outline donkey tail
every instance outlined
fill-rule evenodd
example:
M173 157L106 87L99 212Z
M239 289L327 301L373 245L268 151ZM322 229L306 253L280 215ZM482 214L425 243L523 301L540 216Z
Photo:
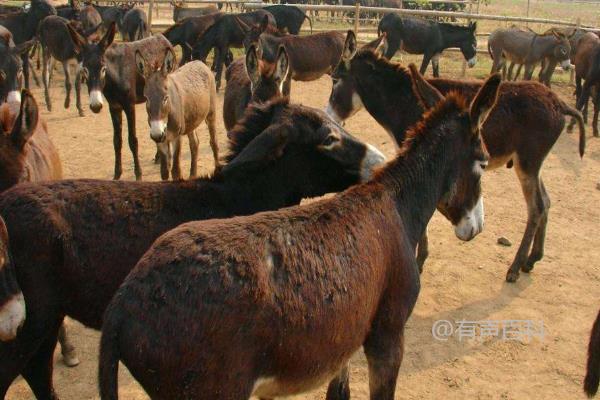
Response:
M102 400L118 400L118 373L119 363L118 336L119 324L111 314L110 305L105 314L105 319L103 326L100 344L99 365L99 386L100 396Z
M579 151L580 157L583 157L585 150L586 142L584 122L582 115L579 111L560 100L563 114L568 115L574 118L577 123L579 127Z
M308 15L304 14L304 19L308 20L309 21L311 36L313 33L313 24L311 19Z
M600 311L592 329L588 351L587 371L584 383L584 392L591 398L596 394L598 390L600 378Z

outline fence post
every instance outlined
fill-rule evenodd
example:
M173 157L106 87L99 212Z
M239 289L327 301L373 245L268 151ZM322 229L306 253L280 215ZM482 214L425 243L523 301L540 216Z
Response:
M358 36L359 27L360 7L360 3L358 0L355 4L355 12L354 31L354 32L357 38Z
M526 17L529 18L530 14L530 0L527 0L527 4ZM529 24L527 21L526 24L527 28L529 25Z
M466 75L467 64L466 59L465 61L463 56L461 75L464 78ZM469 5L469 14L472 14L473 2L473 0L470 0ZM471 21L470 17L468 20L467 18L467 24L470 25Z
M151 31L152 24L153 8L154 4L154 0L149 0L148 19L148 25Z

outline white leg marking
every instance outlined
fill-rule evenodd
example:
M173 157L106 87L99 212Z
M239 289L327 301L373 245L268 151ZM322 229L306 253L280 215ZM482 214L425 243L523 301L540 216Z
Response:
M0 341L6 341L13 340L16 336L18 330L25 320L26 311L24 298L22 293L15 295L0 308Z

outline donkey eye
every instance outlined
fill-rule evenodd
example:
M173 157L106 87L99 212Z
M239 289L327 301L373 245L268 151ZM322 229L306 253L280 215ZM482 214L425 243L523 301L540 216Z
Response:
M330 134L324 139L321 145L325 147L329 147L339 141L339 139L336 135L332 134Z

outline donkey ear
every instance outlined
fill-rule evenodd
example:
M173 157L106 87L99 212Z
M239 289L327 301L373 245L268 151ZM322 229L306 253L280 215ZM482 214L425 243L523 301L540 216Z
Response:
M471 22L469 25L469 27L472 33L476 32L477 26L477 22L475 21L476 22Z
M276 61L276 69L275 67L274 77L279 79L284 82L289 72L289 59L287 53L284 46L280 44Z
M86 39L69 23L67 24L66 24L75 49L75 51L78 55L80 53L82 49L86 42Z
M113 21L105 34L99 42L98 44L101 48L105 49L109 46L111 45L114 40L116 32L116 23L114 22Z
M174 71L176 67L176 57L175 53L172 48L168 48L166 51L165 58L164 56L163 64L161 69L162 73L166 75Z
M259 167L270 161L281 157L287 143L287 132L286 128L278 124L269 127L252 140L241 152L237 157L223 167L222 172L225 176L230 175L236 171L243 171Z
M258 58L256 49L256 45L251 45L249 49L247 50L245 63L246 71L252 83L252 85L256 86L258 82L260 74L258 68Z
M501 83L501 76L498 72L492 75L485 81L472 101L470 107L470 119L472 124L477 123L477 128L474 133L479 134L481 127L485 122L496 102L498 97L499 88Z
M432 108L438 103L444 99L444 96L434 87L426 81L424 77L420 74L415 65L412 62L409 67L413 91L421 106L425 110Z
M239 18L240 17L234 16L234 18L238 25L241 29L244 35L248 33L251 29L251 27Z
M6 78L6 73L4 71L0 70L0 83L2 83Z
M23 147L32 136L38 124L39 113L37 104L34 98L29 91L24 89L21 94L21 99L20 110L12 129L11 135L11 139L17 148L22 149Z
M357 42L355 33L351 30L348 30L342 54L342 60L346 62L352 59L356 53L357 49Z
M139 74L145 77L149 72L148 67L148 65L145 59L139 50L136 50L135 55L135 62L137 70Z
M32 40L27 41L20 44L16 46L12 49L13 54L17 54L21 55L27 53L36 43L36 39L32 39Z
M383 32L381 36L378 38L379 42L376 47L374 51L374 53L380 56L382 56L387 52L388 44L387 37L387 33Z

